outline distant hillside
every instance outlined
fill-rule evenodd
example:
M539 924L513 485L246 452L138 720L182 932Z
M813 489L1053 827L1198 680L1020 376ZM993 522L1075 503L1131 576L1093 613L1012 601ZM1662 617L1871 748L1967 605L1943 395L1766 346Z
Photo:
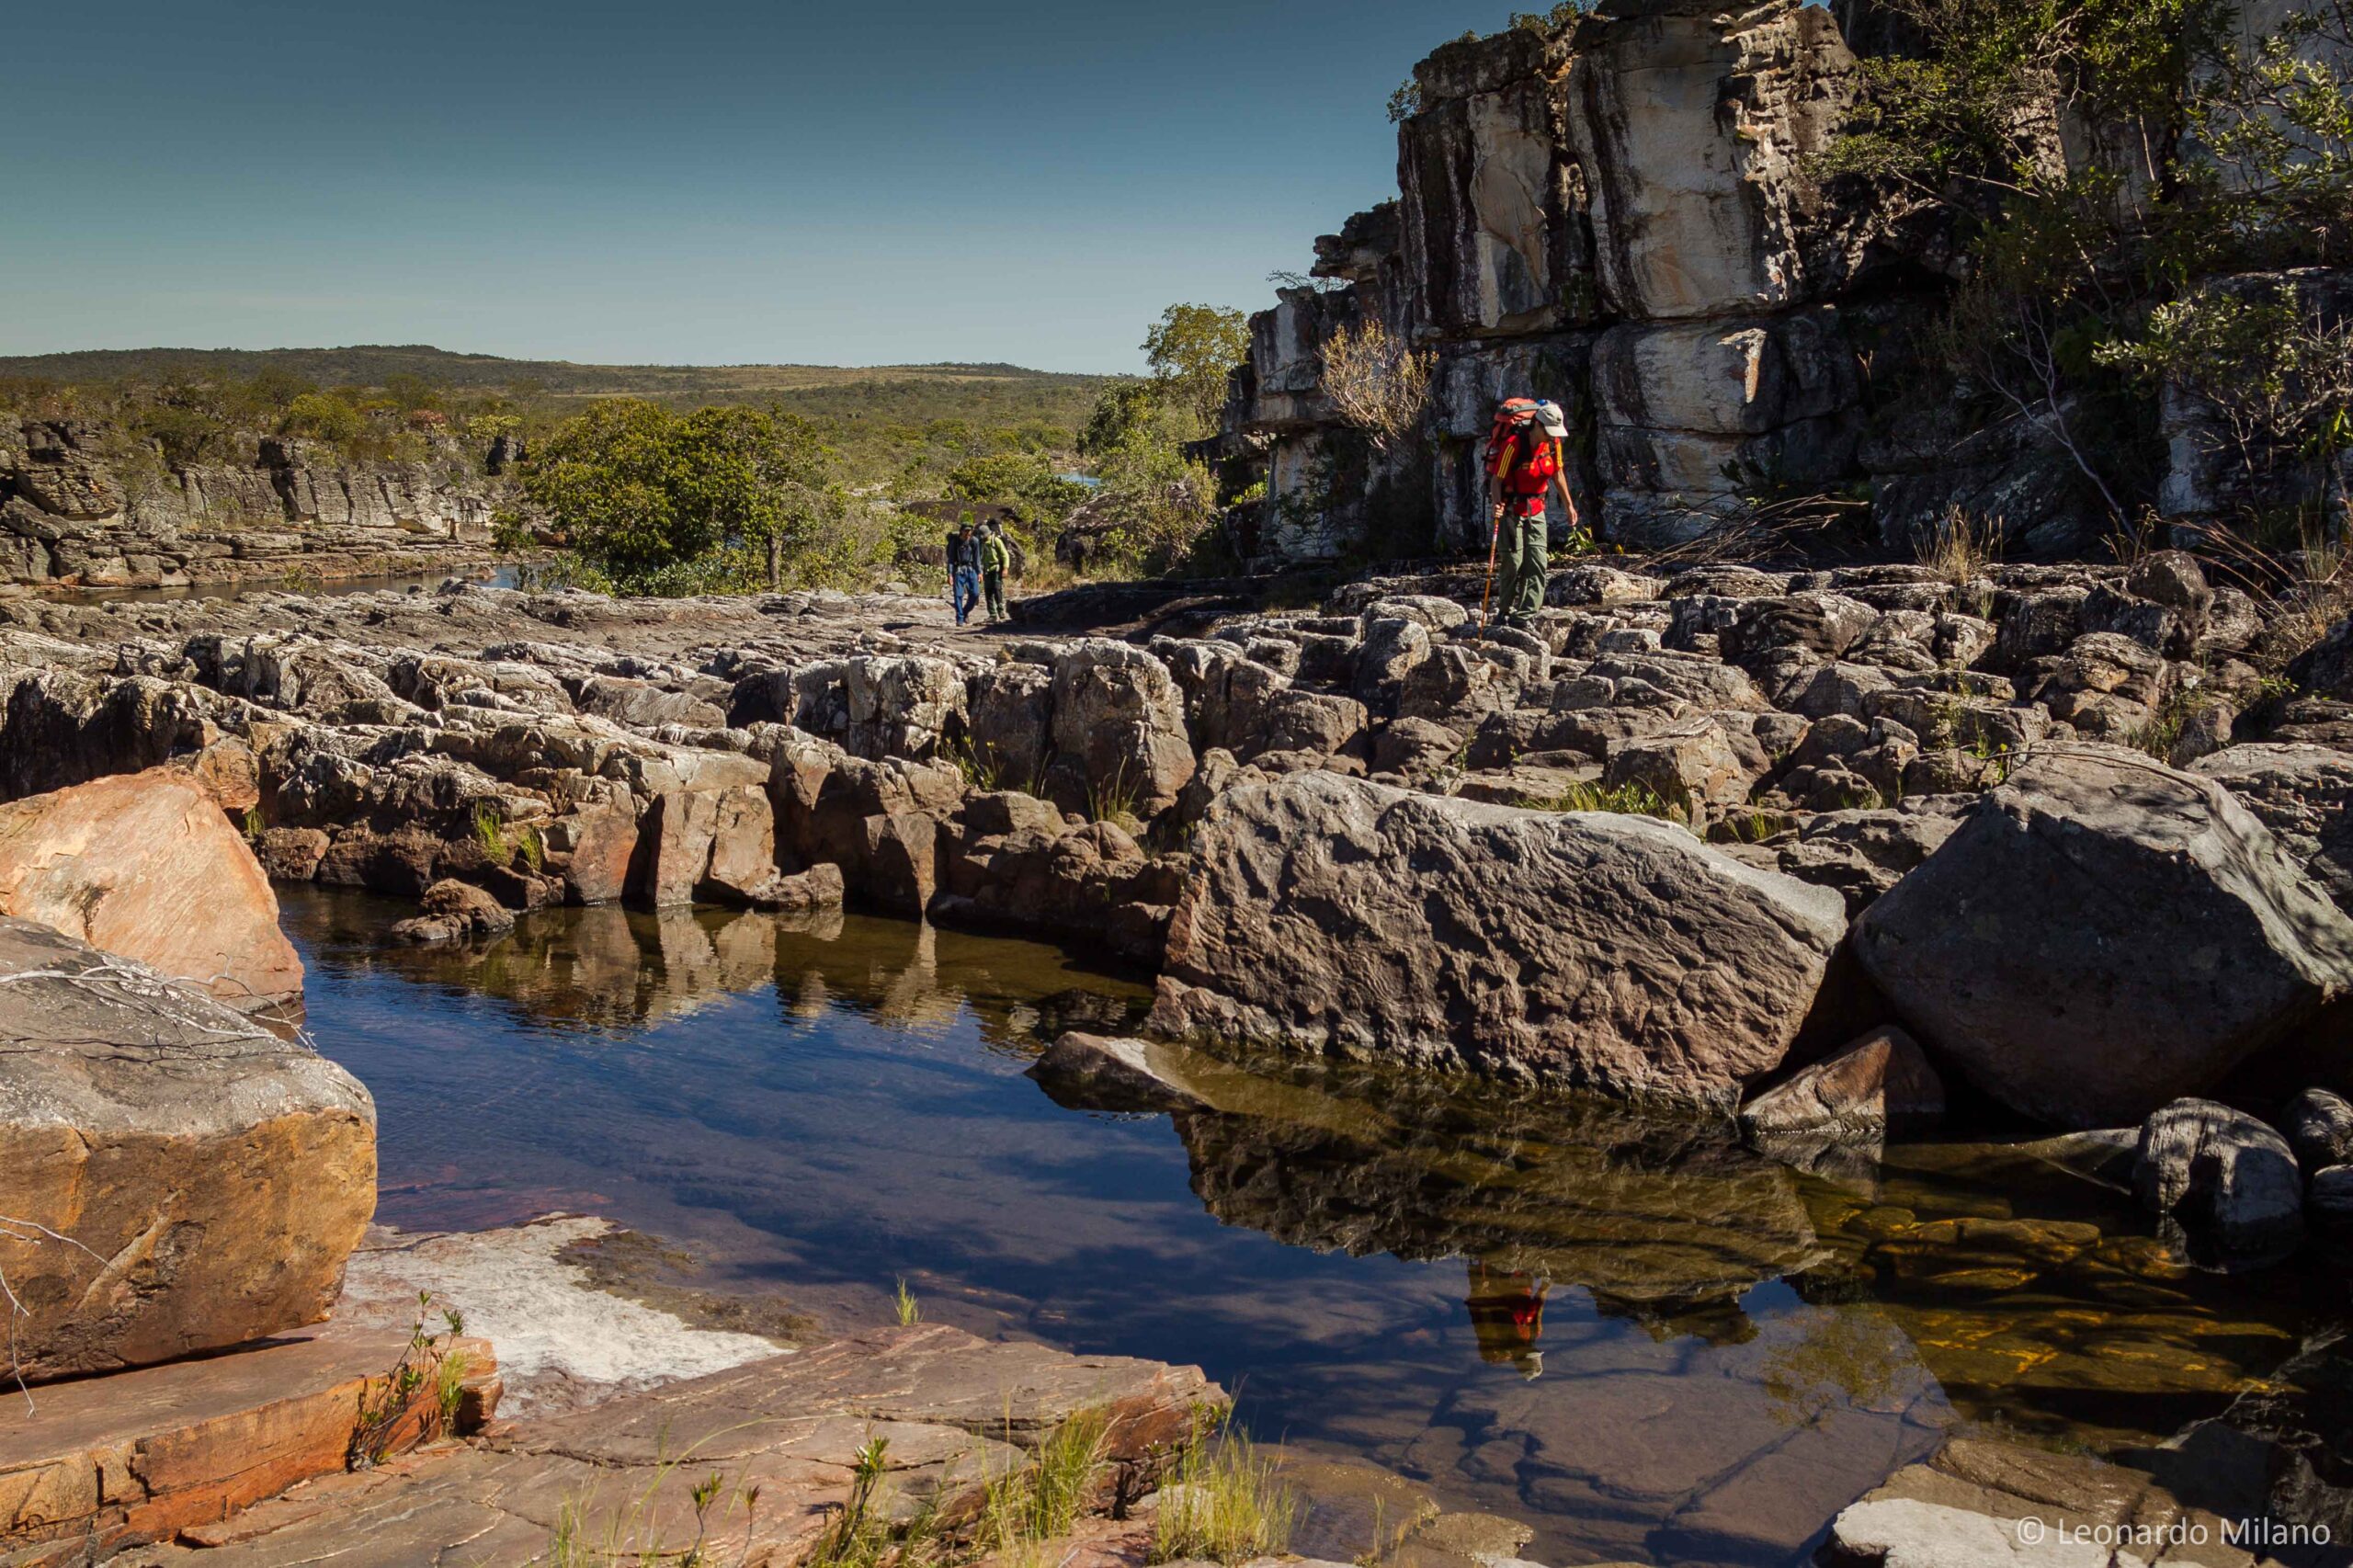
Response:
M455 353L423 345L254 350L161 348L89 350L35 356L0 357L0 375L67 382L169 381L227 377L246 379L269 371L324 386L385 386L395 377L415 377L451 390L503 391L566 399L622 395L700 403L750 401L875 382L1090 395L1108 377L1039 371L1005 364L933 364L857 368L763 364L710 367L596 365Z
M65 412L111 424L139 440L159 445L174 461L221 460L257 432L282 428L304 396L318 392L348 407L360 423L358 436L344 440L347 456L375 460L418 439L405 416L423 408L462 428L478 416L495 414L532 442L597 399L624 396L658 402L680 412L715 403L774 404L817 423L834 454L835 475L854 484L891 483L935 494L950 469L970 459L1018 449L1057 467L1075 462L1076 434L1113 377L1038 371L1006 364L925 364L858 368L789 365L608 366L454 353L426 346L358 346L340 348L94 350L0 358L0 411L53 415Z
M0 358L0 406L38 407L45 388L68 388L70 404L138 428L197 421L215 437L236 426L267 427L295 392L314 387L404 409L421 399L456 416L494 406L518 414L530 436L601 398L626 396L654 400L681 412L713 403L776 404L825 426L846 475L863 482L938 469L973 454L1012 445L1066 454L1110 377L1037 371L1006 364L934 364L858 368L785 365L608 366L453 353L427 346L361 346L338 348L94 350ZM187 400L169 390L198 383L244 388L247 396Z

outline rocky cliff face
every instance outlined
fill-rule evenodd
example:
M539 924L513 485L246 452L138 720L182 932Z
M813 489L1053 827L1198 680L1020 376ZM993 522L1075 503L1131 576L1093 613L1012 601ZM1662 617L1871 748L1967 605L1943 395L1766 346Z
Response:
M400 569L488 544L497 482L481 477L472 455L452 449L421 463L350 465L307 443L268 437L255 442L252 463L174 466L108 426L84 420L0 420L0 588L9 585L148 587L279 574L293 569L326 577Z
M1558 30L1524 28L1445 45L1415 69L1415 109L1399 128L1400 197L1317 242L1316 284L1285 290L1253 324L1253 348L1227 406L1226 442L1265 461L1268 495L1257 539L1269 562L1456 548L1484 536L1477 449L1495 401L1527 393L1560 401L1574 428L1569 475L1582 510L1608 539L1638 548L1689 540L1744 515L1755 496L1796 494L1869 494L1881 537L1899 550L1953 506L2003 521L2015 545L2049 554L2084 548L2103 532L2088 485L2063 452L2023 419L1978 427L1961 415L1951 373L1919 375L1911 335L1932 318L1961 270L1949 229L1935 215L1854 178L1820 183L1812 158L1841 132L1857 103L1859 59L1831 10L1780 0L1733 9L1697 0L1612 0ZM1321 348L1336 331L1370 316L1434 353L1433 392L1416 444L1384 455L1341 422L1318 390ZM2230 504L2192 399L2166 399L2167 511L2195 516Z

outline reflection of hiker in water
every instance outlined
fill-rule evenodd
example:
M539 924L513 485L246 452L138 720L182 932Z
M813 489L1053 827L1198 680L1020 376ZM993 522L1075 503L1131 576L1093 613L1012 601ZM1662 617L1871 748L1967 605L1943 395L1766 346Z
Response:
M1550 1281L1528 1274L1492 1268L1475 1258L1468 1263L1469 1280L1466 1302L1483 1361L1495 1365L1511 1364L1531 1381L1542 1372L1542 1351L1535 1346L1542 1333L1542 1310Z

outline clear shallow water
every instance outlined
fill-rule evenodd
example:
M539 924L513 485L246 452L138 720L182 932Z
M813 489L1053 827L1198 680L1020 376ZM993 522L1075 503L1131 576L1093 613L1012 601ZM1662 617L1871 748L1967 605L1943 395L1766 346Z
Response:
M2129 1206L2097 1187L1977 1149L1917 1146L1870 1179L1800 1176L1692 1129L1643 1123L1608 1109L1470 1097L1344 1072L1196 1062L1213 1110L1131 1118L1060 1108L1021 1070L1063 1027L1119 1027L1149 993L1039 945L855 918L813 931L756 915L550 911L481 952L390 949L380 936L403 905L307 890L286 895L286 923L310 961L309 1023L321 1046L370 1085L381 1114L382 1219L412 1229L496 1225L554 1209L593 1211L676 1241L706 1260L703 1287L773 1293L835 1325L885 1320L892 1279L905 1275L930 1318L1091 1350L1198 1362L1233 1390L1257 1435L1365 1457L1426 1483L1449 1506L1506 1513L1539 1528L1528 1555L1555 1565L1613 1559L1756 1565L1799 1562L1836 1510L1960 1422L2099 1448L2166 1435L2280 1362L2336 1287L2286 1271L2236 1281L2179 1268Z

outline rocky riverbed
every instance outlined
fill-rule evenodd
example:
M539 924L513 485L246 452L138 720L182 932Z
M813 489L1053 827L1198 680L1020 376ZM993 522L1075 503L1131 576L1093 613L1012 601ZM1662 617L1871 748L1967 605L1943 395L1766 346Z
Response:
M2088 1369L2151 1327L2148 1290L2188 1269L2257 1270L2300 1252L2326 1297L2347 1157L2339 1014L2353 964L2337 841L2353 712L2343 626L2271 676L2275 614L2169 553L2118 568L1997 566L1959 584L1915 565L1798 570L1581 563L1557 573L1534 632L1480 632L1473 579L1445 572L1331 585L1305 609L1176 591L1031 602L1014 627L959 631L932 600L814 595L648 602L484 588L193 603L0 603L0 769L17 887L98 929L128 883L88 852L127 774L141 799L199 798L277 881L393 895L381 935L462 965L524 941L536 923L635 907L660 931L700 906L821 931L850 911L1074 942L1157 975L1154 1005L1058 1028L1048 1086L1074 1104L1174 1113L1211 1211L1287 1239L1574 1280L1676 1344L1762 1282L1865 1272L1907 1284L1943 1394L1981 1387L2003 1415L2006 1357L2045 1355L1971 1317L1970 1292L2075 1274L2103 1305L2064 1352ZM1219 1060L1321 1062L1541 1106L1585 1093L1636 1107L1634 1119L1541 1135L1568 1163L1470 1229L1446 1182L1483 1194L1513 1181L1461 1176L1441 1133L1302 1141L1320 1113L1272 1134L1155 1055L1179 1040ZM2143 1242L2010 1207L2031 1169L2059 1169L2143 1214ZM275 921L275 901L180 856L139 889ZM2211 1416L2301 1337L2292 1324L2171 1410ZM1890 1202L1891 1183L1925 1162L1986 1196L1979 1209ZM1461 1411L1462 1466L1523 1419L1490 1395ZM1574 1516L1623 1505L1565 1479L1529 1493ZM591 1009L611 986L527 983ZM178 972L221 990L213 958L181 954ZM1586 1239L1566 1219L1595 1200L1613 1218ZM720 971L748 932L699 938ZM1339 1186L1287 1194L1287 1174L1313 1168ZM1494 1109L1439 1113L1432 1127L1483 1127ZM1746 1506L1695 1473L1688 1496Z
M1998 567L1960 585L1909 565L1799 573L1706 566L1666 576L1596 564L1557 572L1537 631L1479 634L1461 578L1352 582L1309 612L1180 607L1118 636L960 632L931 600L810 596L634 602L466 587L433 594L252 597L229 605L8 605L6 790L18 796L194 757L275 876L435 898L416 936L459 934L553 902L853 908L1079 937L1165 971L1157 1029L1377 1057L1721 1111L1874 1023L1902 1022L1945 1075L2033 1119L2069 1128L2131 1124L2177 1099L2268 1074L2286 1095L2332 1079L2330 1018L2353 960L2335 844L2352 697L2341 634L2268 680L2251 660L2267 628L2255 602L2174 552L2126 568Z

